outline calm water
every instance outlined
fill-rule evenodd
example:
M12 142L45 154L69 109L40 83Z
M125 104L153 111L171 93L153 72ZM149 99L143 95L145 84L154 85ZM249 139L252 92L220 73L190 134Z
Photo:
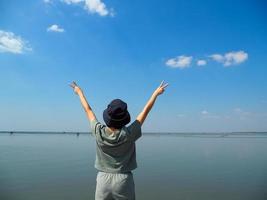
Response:
M252 136L202 137L187 137L172 135L144 135L137 143L138 169L134 171L137 200L161 199L204 200L267 200L267 137L262 136L256 137ZM0 200L94 200L96 171L93 166L95 158L95 141L91 135L82 134L78 137L74 134L0 134Z

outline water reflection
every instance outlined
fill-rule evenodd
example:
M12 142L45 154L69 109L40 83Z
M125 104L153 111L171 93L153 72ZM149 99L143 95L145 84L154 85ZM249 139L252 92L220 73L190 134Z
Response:
M136 185L137 199L141 200L148 199L190 199L194 200L209 199L240 199L244 200L253 199L260 200L266 199L267 177L267 159L265 155L267 151L267 137L257 137L237 137L199 137L179 136L172 134L165 135L159 134L145 134L137 143L137 149L138 169L134 171ZM96 172L94 168L95 152L95 140L91 135L78 133L70 134L0 134L0 199L25 200L42 200L53 199L57 200L86 199L94 199L94 195Z

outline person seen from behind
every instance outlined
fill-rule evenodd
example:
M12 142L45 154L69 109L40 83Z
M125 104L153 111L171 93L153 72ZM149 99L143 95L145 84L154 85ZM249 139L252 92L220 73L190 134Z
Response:
M70 85L79 97L88 119L90 121L92 133L95 137L96 141L96 156L95 167L98 171L96 181L95 200L135 200L135 186L132 171L137 168L135 143L142 134L141 127L159 95L163 93L168 84L162 81L160 85L156 89L146 104L142 111L132 123L128 126L126 126L131 120L131 118L127 108L127 104L120 99L113 99L103 112L103 117L105 124L100 123L97 119L92 109L88 103L82 90L74 81Z

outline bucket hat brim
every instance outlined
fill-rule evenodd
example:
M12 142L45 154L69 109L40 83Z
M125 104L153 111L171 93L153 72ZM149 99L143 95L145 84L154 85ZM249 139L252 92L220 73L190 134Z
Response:
M103 112L103 118L105 122L108 127L119 128L121 128L130 122L130 115L128 111L127 110L125 114L122 119L118 119L110 118L112 117L108 114L108 110L106 108Z

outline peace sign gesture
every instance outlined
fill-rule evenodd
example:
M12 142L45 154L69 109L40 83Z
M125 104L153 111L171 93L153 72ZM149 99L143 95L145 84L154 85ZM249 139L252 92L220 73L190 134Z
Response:
M154 94L158 95L157 96L162 94L165 90L165 89L169 84L168 83L164 83L164 81L162 81L158 88L154 91Z
M77 94L82 91L80 87L79 87L75 81L73 81L70 85L69 83L70 87L72 87L75 93Z

